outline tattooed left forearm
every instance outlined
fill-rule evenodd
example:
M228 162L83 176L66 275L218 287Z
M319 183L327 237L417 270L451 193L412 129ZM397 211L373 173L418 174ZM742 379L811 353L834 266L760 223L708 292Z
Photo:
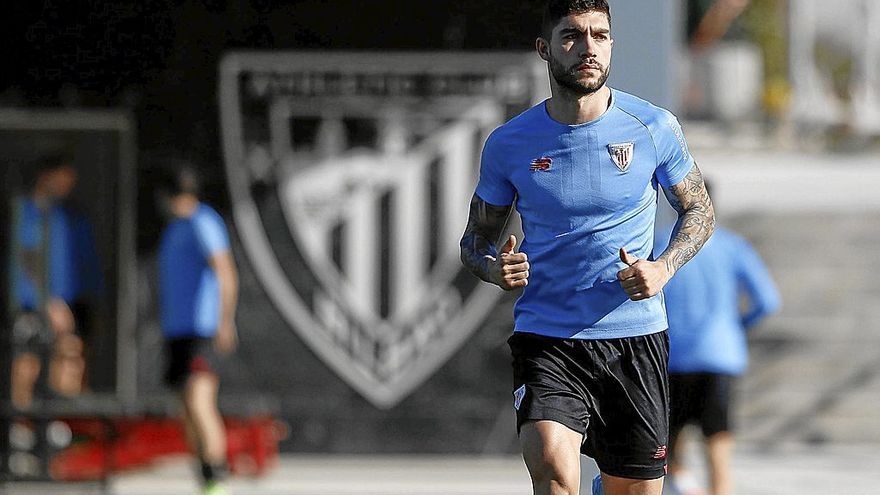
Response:
M678 213L679 217L673 230L668 248L656 259L665 263L670 276L691 259L698 252L713 233L715 226L714 208L705 186L702 175L696 163L684 180L668 189L663 189L670 204Z

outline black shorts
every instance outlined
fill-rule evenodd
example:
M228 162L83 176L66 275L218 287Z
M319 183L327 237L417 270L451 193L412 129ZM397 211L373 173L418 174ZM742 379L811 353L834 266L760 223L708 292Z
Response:
M685 425L690 423L698 425L706 437L717 433L731 431L731 410L732 396L735 377L730 375L711 373L676 373L670 375L670 434L673 439L678 435Z
M43 314L33 311L21 311L14 315L12 323L12 341L13 355L16 356L27 353L40 354L48 353L51 349L54 341L54 333L50 327Z
M194 337L173 339L166 342L167 368L165 379L167 384L174 388L181 388L193 373L206 373L217 374L217 370L220 363L220 357L214 349L212 338Z
M514 406L516 410L518 431L525 422L550 419L584 435L582 453L594 458L601 471L612 476L637 479L655 479L665 476L668 433L668 337L666 331L648 335L628 338L599 340L561 339L520 332L516 332L508 341L513 357L514 379Z
M29 353L40 355L51 354L55 345L58 340L48 321L47 317L44 313L31 310L20 310L13 316L12 335L12 347L14 356ZM70 307L74 312L74 318L75 322L73 335L78 337L84 343L87 336L84 332L89 328L88 320L84 318L85 313L81 312L82 306L74 305Z

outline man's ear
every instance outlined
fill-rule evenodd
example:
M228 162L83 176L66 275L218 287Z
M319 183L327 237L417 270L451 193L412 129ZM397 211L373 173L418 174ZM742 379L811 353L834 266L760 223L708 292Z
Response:
M536 50L541 59L549 62L550 58L550 46L548 41L542 37L537 37L535 44Z

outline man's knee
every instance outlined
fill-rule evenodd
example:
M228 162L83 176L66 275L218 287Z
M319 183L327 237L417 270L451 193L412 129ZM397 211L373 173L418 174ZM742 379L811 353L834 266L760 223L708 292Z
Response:
M530 474L536 492L559 494L563 493L576 495L579 489L580 471L580 454L579 450L582 437L579 433L573 431L557 423L545 422L523 424L521 432L521 438L523 450L523 456Z
M562 463L554 462L554 460L547 460L543 462L529 467L529 471L533 486L536 488L544 488L544 491L554 494L559 494L563 493L573 495L577 495L579 488L579 472Z
M216 396L218 385L217 377L211 373L197 372L191 374L188 378L182 391L182 396L185 406L191 414L199 414L200 411L209 410L216 407Z

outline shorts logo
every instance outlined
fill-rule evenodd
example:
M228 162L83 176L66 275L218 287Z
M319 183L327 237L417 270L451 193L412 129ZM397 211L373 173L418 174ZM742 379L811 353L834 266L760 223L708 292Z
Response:
M654 455L653 456L654 459L665 459L667 456L667 447L666 445L662 445L657 448L657 449Z
M634 143L630 142L626 143L608 144L608 150L611 158L617 167L621 172L627 172L633 155Z
M513 393L514 397L514 407L517 411L520 409L522 401L525 395L526 391L526 386L522 385Z
M534 172L537 171L547 171L551 169L552 159L548 157L540 157L542 158L537 158L531 161L530 170Z
M221 63L219 91L224 158L238 236L260 283L286 324L323 362L376 407L391 408L416 388L448 360L492 312L500 292L466 273L460 262L458 242L478 175L480 150L491 130L547 95L531 54L434 54L402 53L249 52L228 54Z

